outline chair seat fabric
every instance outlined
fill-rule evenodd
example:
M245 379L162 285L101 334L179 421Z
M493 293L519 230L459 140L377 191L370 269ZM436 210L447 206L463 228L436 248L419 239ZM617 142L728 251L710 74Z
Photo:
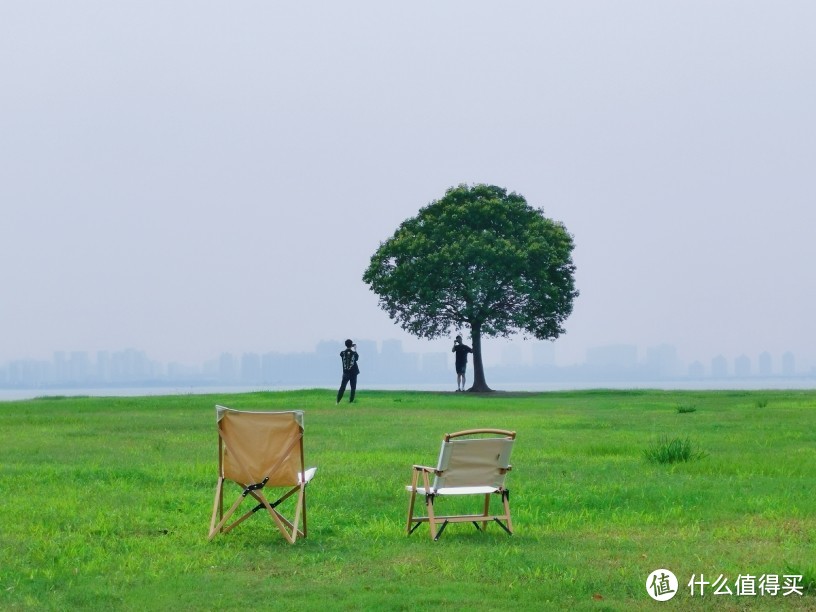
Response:
M498 487L484 486L472 486L468 487L445 487L435 490L430 488L430 493L437 495L464 495L487 494L495 493L499 491ZM416 492L422 495L426 495L426 489L423 487L417 487ZM405 487L407 491L411 492L414 489L409 485Z

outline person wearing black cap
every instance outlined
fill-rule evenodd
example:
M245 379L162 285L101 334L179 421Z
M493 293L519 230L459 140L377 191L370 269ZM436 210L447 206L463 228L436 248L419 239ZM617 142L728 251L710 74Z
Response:
M463 344L461 335L457 335L452 350L455 354L455 368L457 376L457 391L465 391L465 378L467 363L467 357L468 353L472 353L471 347Z
M360 370L357 364L359 358L355 345L350 338L345 341L346 349L340 352L343 373L341 385L338 391L336 403L339 404L344 394L347 384L350 384L350 403L354 401L355 397L357 378Z

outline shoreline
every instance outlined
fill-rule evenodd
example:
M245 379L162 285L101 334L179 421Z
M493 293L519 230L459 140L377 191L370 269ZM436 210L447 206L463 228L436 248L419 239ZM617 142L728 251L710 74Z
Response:
M816 377L766 379L758 378L735 379L627 381L547 382L489 383L495 392L547 392L601 390L720 391L769 391L816 390ZM0 402L55 397L133 397L181 395L236 394L259 392L270 392L312 389L324 389L328 392L336 392L335 385L293 385L174 386L86 387L37 388L33 389L0 389ZM454 384L435 383L431 384L388 384L360 385L359 391L428 391L439 392L454 391Z

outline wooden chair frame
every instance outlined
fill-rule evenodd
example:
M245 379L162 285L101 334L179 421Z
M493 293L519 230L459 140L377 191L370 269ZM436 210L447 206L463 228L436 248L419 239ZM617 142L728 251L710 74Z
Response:
M504 477L513 467L509 464L496 466L497 473L500 477L501 485L497 487L453 487L442 492L436 486L437 477L446 476L446 470L441 469L442 452L437 467L413 465L411 484L406 487L410 494L406 530L409 536L423 523L429 524L431 538L436 541L449 523L471 522L480 531L484 531L489 522L495 522L511 536L513 531L509 500L509 490L503 485ZM444 495L483 495L483 506L481 514L455 515L437 515L434 506L436 498ZM514 441L516 436L514 431L495 429L472 429L445 435L443 439L443 450L445 444L456 438L489 434L501 436L507 440ZM417 493L424 494L426 516L414 515ZM491 499L494 495L500 497L502 511L498 513L490 513Z
M277 487L280 492L278 498L270 502L264 491L271 491L272 486L267 486L269 475L259 482L240 482L226 477L224 467L225 452L230 448L230 442L226 440L219 422L218 435L218 476L208 538L210 542L218 533L227 533L258 511L265 509L273 523L288 542L292 545L298 537L306 538L307 534L306 497L306 488L316 470L315 468L305 469L302 426L299 435L288 441L282 457L269 471L273 472L294 452L299 458L299 470L296 484ZM230 508L224 513L224 483L231 480L240 487L241 492ZM297 494L293 519L287 519L278 509L278 505ZM247 498L252 498L259 503L231 523L227 523ZM235 461L246 471L250 471L234 456Z

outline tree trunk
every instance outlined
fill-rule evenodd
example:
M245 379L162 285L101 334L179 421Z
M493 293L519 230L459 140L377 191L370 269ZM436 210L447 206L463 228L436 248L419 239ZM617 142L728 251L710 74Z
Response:
M482 359L481 342L481 334L480 325L472 325L471 329L474 369L474 378L473 385L467 390L470 392L491 392L492 390L488 386L485 380L483 363Z

